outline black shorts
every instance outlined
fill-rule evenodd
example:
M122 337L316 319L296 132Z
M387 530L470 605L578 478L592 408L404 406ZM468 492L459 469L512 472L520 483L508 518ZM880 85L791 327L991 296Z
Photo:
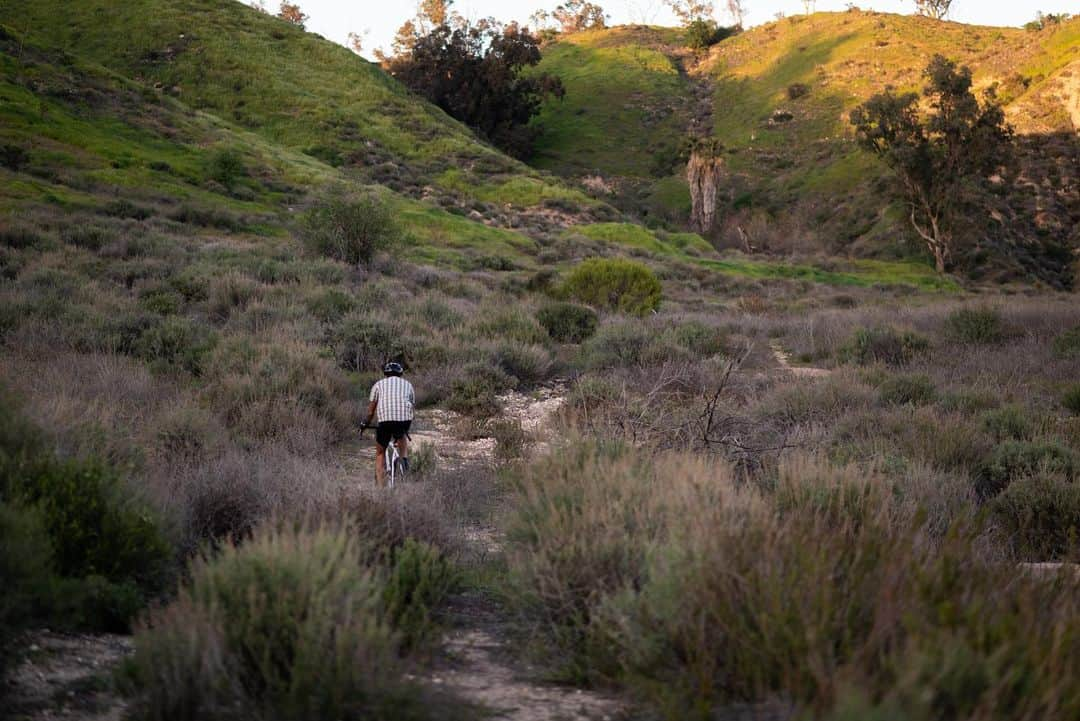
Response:
M376 440L378 445L385 448L389 446L391 438L395 440L399 440L407 434L411 425L411 420L409 421L385 421L378 423L376 431Z

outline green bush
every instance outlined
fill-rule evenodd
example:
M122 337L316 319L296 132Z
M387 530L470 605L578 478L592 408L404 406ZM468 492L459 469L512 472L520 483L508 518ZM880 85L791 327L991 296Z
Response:
M136 635L132 674L139 695L135 707L140 716L167 721L206 719L275 718L301 721L332 718L409 719L456 716L445 698L440 704L408 680L400 655L401 641L385 603L394 598L404 614L442 589L443 575L426 549L414 549L402 558L397 591L389 592L377 568L366 566L367 551L344 529L276 527L262 529L240 547L227 543L212 557L196 559L175 601L151 613Z
M117 199L109 202L100 208L100 213L107 216L127 219L144 220L153 216L154 212L152 209L138 205L127 199Z
M582 366L594 370L625 366L629 367L642 364L646 357L648 348L655 340L654 335L639 320L602 325L594 336L589 339L581 346L580 354Z
M5 484L17 499L37 510L50 539L55 569L60 575L76 578L98 575L117 583L132 581L150 591L156 591L163 586L171 559L171 549L148 511L125 499L121 483L115 474L99 464L72 461L58 462L43 456L7 464Z
M0 165L14 172L18 171L25 167L30 161L30 154L25 148L9 143L5 143L0 148Z
M1064 408L1074 415L1080 416L1080 383L1074 383L1066 388L1061 401Z
M598 321L596 313L590 308L570 303L554 303L541 308L537 313L536 318L553 340L565 343L580 343L592 336L596 330Z
M409 538L403 545L393 550L390 570L386 578L383 600L392 624L400 633L403 646L407 649L417 647L433 637L433 630L437 627L435 613L458 584L458 576L455 570L439 550L428 544Z
M982 414L981 422L982 428L992 435L996 441L1015 440L1024 440L1030 438L1034 431L1033 425L1023 408L1017 405L1008 405L1000 408L988 411Z
M719 329L698 321L691 321L677 324L665 333L666 337L675 344L686 349L697 358L706 358L722 353L726 346L726 335Z
M186 318L169 316L143 333L134 345L134 354L162 370L173 369L187 372L194 376L199 376L203 372L207 357L216 344L217 338L206 326Z
M733 35L737 32L737 28L721 27L711 20L695 19L688 24L685 31L686 46L695 50L704 50Z
M337 288L324 288L307 300L308 310L319 320L324 323L335 323L355 308L355 300L351 294Z
M493 359L499 368L507 374L515 378L521 383L532 384L542 381L550 374L553 365L551 356L547 349L539 345L528 345L511 341L499 344L493 352Z
M78 225L65 227L59 235L64 243L95 252L100 250L106 245L115 241L118 237L116 233L109 229L93 225Z
M0 574L4 587L0 599L0 684L13 662L13 642L20 631L41 620L51 599L52 565L50 542L40 517L35 509L0 501Z
M506 340L511 340L529 344L538 344L547 341L547 334L539 322L523 309L514 306L498 309L483 309L471 328L476 334L485 339Z
M529 442L529 437L518 419L497 419L489 422L486 426L486 433L495 440L495 455L497 460L505 462L517 460L523 456Z
M1012 483L993 500L993 511L1021 560L1035 561L1077 560L1080 549L1080 484L1049 477L1036 476Z
M1080 356L1080 326L1064 332L1055 338L1052 344L1053 352L1060 357L1069 357Z
M578 301L594 307L641 315L657 309L661 298L662 288L659 280L647 266L638 262L619 258L611 259L594 258L583 261L572 270L562 285L562 292Z
M889 405L925 405L931 403L935 400L937 393L935 386L928 376L923 375L905 376L894 376L887 379L879 386L879 397L882 403Z
M947 317L945 323L948 336L955 341L968 344L989 344L1001 341L1005 335L1004 321L1000 311L995 308L985 307L981 308L964 308L956 310Z
M1080 472L1080 463L1075 452L1056 443L1019 441L1007 441L998 445L975 473L975 489L981 498L992 498L1005 489L1014 481L1026 476L1038 474L1059 475L1070 481Z
M355 311L339 322L332 334L332 343L338 363L344 369L360 372L381 370L383 364L391 360L405 362L408 356L403 335L403 329L396 322L375 317Z
M514 387L514 381L500 369L478 363L466 367L462 375L452 380L446 406L449 410L466 415L482 418L490 417L499 413L501 406L496 396L500 392Z
M873 363L883 363L897 366L906 364L929 347L929 342L923 337L911 331L900 331L889 326L877 326L869 328L861 328L856 331L848 343L840 349L839 356L842 361L865 365Z
M389 248L399 240L401 233L391 208L384 202L373 196L348 197L344 196L334 196L317 202L305 212L301 220L301 234L308 247L314 252L353 265L369 263L378 251Z
M239 152L231 149L222 149L217 151L210 157L207 174L209 178L219 183L227 188L231 189L235 183L247 174L243 159Z

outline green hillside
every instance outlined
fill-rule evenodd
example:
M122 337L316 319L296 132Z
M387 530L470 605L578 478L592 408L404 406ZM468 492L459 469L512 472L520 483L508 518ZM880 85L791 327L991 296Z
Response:
M105 0L71 3L60 0L15 0L0 7L0 21L35 41L63 48L152 87L194 109L207 111L272 143L345 168L365 180L417 196L449 167L467 167L497 189L487 195L499 201L537 205L550 195L567 196L584 209L596 204L581 193L565 188L482 143L464 126L412 95L378 68L337 44L232 0L140 0L119 4ZM477 199L456 187L452 196L463 205ZM533 193L520 194L522 184L532 187ZM508 182L513 187L504 194L497 190Z
M791 17L760 26L723 41L696 59L680 46L677 32L651 28L619 28L568 35L547 47L541 69L561 76L574 102L548 102L540 119L547 134L538 164L569 176L599 176L614 193L614 203L645 221L678 227L687 221L689 194L672 150L694 120L703 117L693 90L704 85L711 96L710 130L728 149L728 180L722 194L721 223L715 239L720 245L770 252L818 252L918 258L920 245L909 237L901 208L887 207L888 176L883 166L855 147L846 114L858 103L890 86L903 90L921 89L923 68L936 52L972 67L979 89L995 88L1021 138L1023 176L1036 178L1014 203L1012 215L1001 211L1013 236L996 238L991 242L1022 246L1036 237L1078 246L1065 230L1080 220L1080 199L1075 192L1077 147L1074 122L1080 122L1080 92L1074 79L1080 62L1080 18L1038 32L937 22L920 17L857 11ZM1044 271L1037 258L1045 249L1033 248L1004 275ZM1029 144L1022 140L1029 134L1054 137ZM646 123L649 113L664 120Z

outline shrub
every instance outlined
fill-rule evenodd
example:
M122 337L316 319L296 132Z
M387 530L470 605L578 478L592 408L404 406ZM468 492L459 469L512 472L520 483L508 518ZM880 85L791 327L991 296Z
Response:
M698 321L689 321L677 325L666 332L666 336L675 344L687 349L690 353L699 358L707 358L721 353L725 350L726 344L725 334L719 329Z
M510 342L506 342L497 346L493 354L493 360L502 371L524 384L533 384L543 380L550 374L552 367L552 360L548 351L542 346Z
M975 488L980 497L985 499L993 497L1005 489L1014 481L1022 477L1033 475L1037 473L1062 476L1068 480L1074 479L1080 469L1080 463L1073 451L1055 443L1041 443L1022 441L1007 441L998 445L977 471L975 477Z
M958 342L970 344L987 344L999 342L1005 335L1004 323L1000 310L993 308L986 307L982 308L965 308L954 311L946 318L946 326L948 337Z
M47 238L35 229L22 225L9 225L5 223L0 229L0 246L21 250L31 248L39 248L47 244Z
M944 411L959 413L966 415L972 415L981 411L996 409L1001 404L998 396L991 392L967 388L957 390L943 394L940 400L940 406Z
M787 93L789 100L796 100L807 95L812 91L809 85L802 83L795 83L788 86Z
M1055 338L1052 344L1052 348L1055 354L1061 357L1069 357L1080 356L1080 326L1066 331Z
M92 225L78 225L65 227L60 235L62 241L71 245L95 252L117 239L116 233L108 229Z
M211 156L208 165L208 177L226 187L231 189L236 182L247 174L243 159L239 152L231 149L220 149Z
M640 365L646 357L646 351L655 338L641 322L628 321L601 326L595 335L582 345L580 353L582 365L590 369L601 369L624 366Z
M1033 425L1022 407L1015 405L1008 405L1000 408L988 411L982 414L981 422L982 428L992 435L996 441L1015 440L1022 440L1030 438L1034 430Z
M506 462L521 458L524 454L529 442L529 437L519 421L515 419L497 419L488 423L486 427L486 433L495 440L495 455L497 460Z
M404 544L392 550L391 567L387 577L383 599L391 623L400 633L403 646L408 649L418 646L433 636L433 630L437 627L434 614L458 584L457 573L440 551L431 545L409 538Z
M5 588L0 596L0 683L4 683L4 677L13 660L13 642L20 631L39 620L48 602L52 577L52 563L50 543L39 514L34 509L0 501L0 575Z
M565 343L581 343L595 333L598 321L596 313L589 308L571 303L554 303L541 308L537 313L536 318L553 340Z
M369 263L378 251L391 247L400 237L400 231L391 208L384 202L373 196L362 196L354 197L336 196L317 202L306 211L301 220L301 234L311 251L353 265Z
M1066 388L1065 392L1063 393L1061 402L1063 407L1074 415L1080 416L1080 383L1074 383Z
M524 343L533 344L544 343L547 339L547 334L535 318L517 306L500 309L482 309L472 327L480 337L488 339L512 340Z
M135 344L134 350L136 355L161 369L174 369L187 372L194 376L201 375L208 355L216 343L216 338L208 328L194 321L170 315L143 333Z
M923 337L911 331L899 331L889 326L877 326L870 328L861 328L856 331L847 345L843 346L839 352L840 359L845 362L851 361L863 365L874 363L883 363L891 365L904 365L929 347L929 342Z
M1076 560L1080 548L1080 484L1040 475L1014 482L993 500L993 511L1020 559L1030 561Z
M324 288L307 300L308 310L319 320L324 323L335 323L355 308L355 302L353 296L346 292L336 288Z
M100 209L100 214L108 216L126 219L143 220L149 218L154 214L152 209L140 206L127 199L117 199L109 202Z
M332 345L339 364L343 369L361 372L379 370L387 361L394 360L405 362L407 355L402 328L395 322L355 312L342 320L332 333Z
M482 364L474 364L467 367L462 375L451 382L450 393L446 401L446 406L449 410L466 415L478 417L490 417L496 415L502 409L496 394L513 387L513 380L499 369Z
M242 231L245 225L244 220L238 216L226 210L184 204L168 215L169 219L180 223L194 225L202 227L211 227L234 232Z
M146 510L124 498L120 480L101 464L73 461L59 462L43 456L9 465L5 484L16 497L39 512L52 547L55 569L60 575L76 578L98 575L117 583L132 580L151 592L162 587L171 557L171 550L153 519Z
M9 170L17 172L27 165L30 160L30 155L28 151L20 146L9 144L0 145L0 164Z
M591 306L639 315L644 315L658 308L662 290L660 282L652 271L642 263L619 258L611 259L594 258L583 261L572 270L562 285L562 291L570 297Z
M737 33L737 28L718 26L715 22L702 19L695 19L687 25L685 35L687 47L696 50L704 50Z
M399 654L400 642L386 606L387 590L375 569L363 567L366 551L345 531L323 527L311 528L280 527L263 529L241 547L227 543L214 557L197 559L175 602L152 612L136 634L132 674L141 694L136 706L142 715L164 721L248 717L303 719L335 718L422 719L447 711L407 680ZM407 591L416 592L415 578L402 579Z
M933 402L936 397L936 389L930 378L924 375L916 375L914 376L894 376L885 380L879 387L879 397L882 403L889 405L925 405Z

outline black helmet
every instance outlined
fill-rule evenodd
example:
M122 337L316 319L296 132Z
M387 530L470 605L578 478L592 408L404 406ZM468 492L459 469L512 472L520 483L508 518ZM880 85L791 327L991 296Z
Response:
M403 367L400 363L391 361L384 365L383 370L384 375L401 375L404 371Z

